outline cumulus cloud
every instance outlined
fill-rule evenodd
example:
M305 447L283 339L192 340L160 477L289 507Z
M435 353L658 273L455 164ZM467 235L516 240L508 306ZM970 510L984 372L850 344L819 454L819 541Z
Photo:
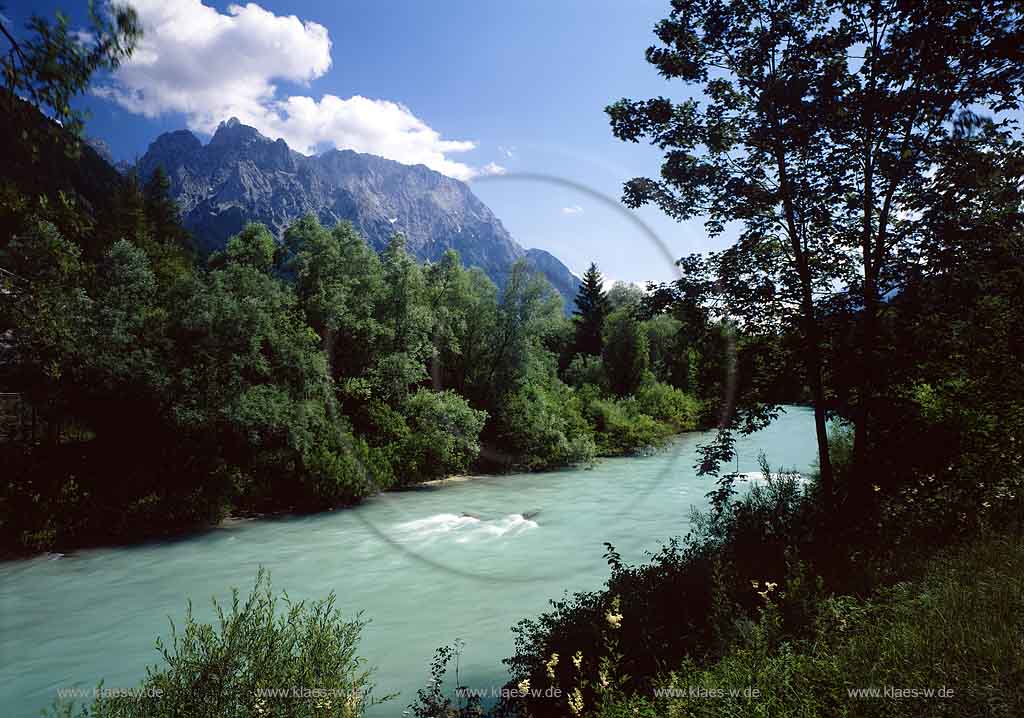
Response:
M408 164L423 164L450 176L465 180L485 171L451 159L448 155L475 149L476 142L445 139L401 103L356 95L346 99L329 93L317 98L306 95L281 96L276 83L283 81L304 85L322 76L331 68L331 41L326 27L314 22L276 15L256 4L229 5L226 15L198 0L132 0L146 32L134 56L117 70L110 82L93 89L97 94L110 99L131 112L153 118L169 112L182 112L190 129L210 134L224 118L234 117L273 138L282 138L293 148L308 154L329 146L376 154ZM490 173L500 166L490 163Z
M584 212L583 208L579 205L571 205L573 206L563 207L561 210L562 213L566 215L574 215L581 214Z

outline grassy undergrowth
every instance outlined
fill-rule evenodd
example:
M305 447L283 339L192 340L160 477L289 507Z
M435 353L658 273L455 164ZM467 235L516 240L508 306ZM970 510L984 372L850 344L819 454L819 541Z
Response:
M662 675L652 697L605 694L590 711L585 706L579 715L699 717L761 716L782 718L820 716L1024 716L1024 538L1018 535L991 535L941 553L927 563L923 576L882 589L864 600L847 596L829 598L819 603L814 633L802 640L786 640L776 599L784 599L785 587L763 590L759 621L750 621L738 631L740 638L719 661L699 667L690 661Z

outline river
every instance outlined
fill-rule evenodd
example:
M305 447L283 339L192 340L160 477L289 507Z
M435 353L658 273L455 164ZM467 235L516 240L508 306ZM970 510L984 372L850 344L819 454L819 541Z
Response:
M507 680L500 660L513 650L512 624L545 610L548 600L569 591L599 588L607 577L602 542L612 542L626 561L639 561L670 537L687 533L691 508L705 508L712 480L694 475L695 449L708 435L695 433L678 438L668 449L651 456L605 460L591 468L484 478L376 497L357 508L307 516L239 522L176 541L82 551L62 557L43 557L0 564L0 705L7 716L33 716L51 703L60 687L93 688L102 677L107 688L132 688L144 675L145 666L159 662L153 639L168 634L170 616L179 624L190 597L200 618L211 618L210 597L226 598L232 585L247 593L261 564L269 569L276 590L287 590L293 599L321 598L333 590L345 615L362 610L371 623L365 628L360 653L376 666L377 694L400 692L400 697L371 711L371 716L398 716L426 682L428 662L435 648L461 637L466 643L460 670L465 686L489 689ZM738 442L740 472L757 471L758 451L764 451L772 465L809 472L815 460L813 417L807 408L791 408L772 426Z

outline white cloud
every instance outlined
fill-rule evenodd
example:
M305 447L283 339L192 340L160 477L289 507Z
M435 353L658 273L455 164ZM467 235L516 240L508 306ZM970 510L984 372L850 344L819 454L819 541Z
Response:
M511 146L507 147L498 145L498 151L504 155L505 157L510 159L514 157L515 155L516 148Z
M479 173L483 175L503 175L507 173L507 168L494 162L489 162L480 169Z
M81 29L70 32L71 36L81 45L88 49L94 45L96 41L96 36L91 32Z
M582 207L578 205L571 205L573 206L563 207L561 210L562 213L566 215L573 215L582 214L584 211Z
M304 85L324 75L332 65L331 40L325 26L291 16L278 16L254 3L229 6L225 15L197 0L132 0L146 31L133 57L116 71L111 82L94 90L134 113L153 118L169 112L184 113L189 128L210 135L221 121L233 116L273 138L283 138L292 148L308 154L326 146L376 154L408 164L423 164L457 179L469 179L482 171L447 156L476 148L476 142L445 139L401 103L355 95L347 99L329 93L317 99L307 95L280 96L276 82L285 81Z

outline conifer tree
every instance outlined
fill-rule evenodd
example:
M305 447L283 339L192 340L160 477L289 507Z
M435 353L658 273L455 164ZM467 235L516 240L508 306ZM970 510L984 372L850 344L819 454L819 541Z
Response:
M171 195L171 187L170 180L162 166L157 166L143 187L144 209L150 231L156 243L165 247L179 249L191 254L198 253L191 234L182 226L179 207Z
M583 277L582 283L575 299L574 321L576 326L575 341L575 352L599 356L602 350L602 334L605 320L609 312L609 305L606 292L602 289L603 279L596 265L592 262Z

